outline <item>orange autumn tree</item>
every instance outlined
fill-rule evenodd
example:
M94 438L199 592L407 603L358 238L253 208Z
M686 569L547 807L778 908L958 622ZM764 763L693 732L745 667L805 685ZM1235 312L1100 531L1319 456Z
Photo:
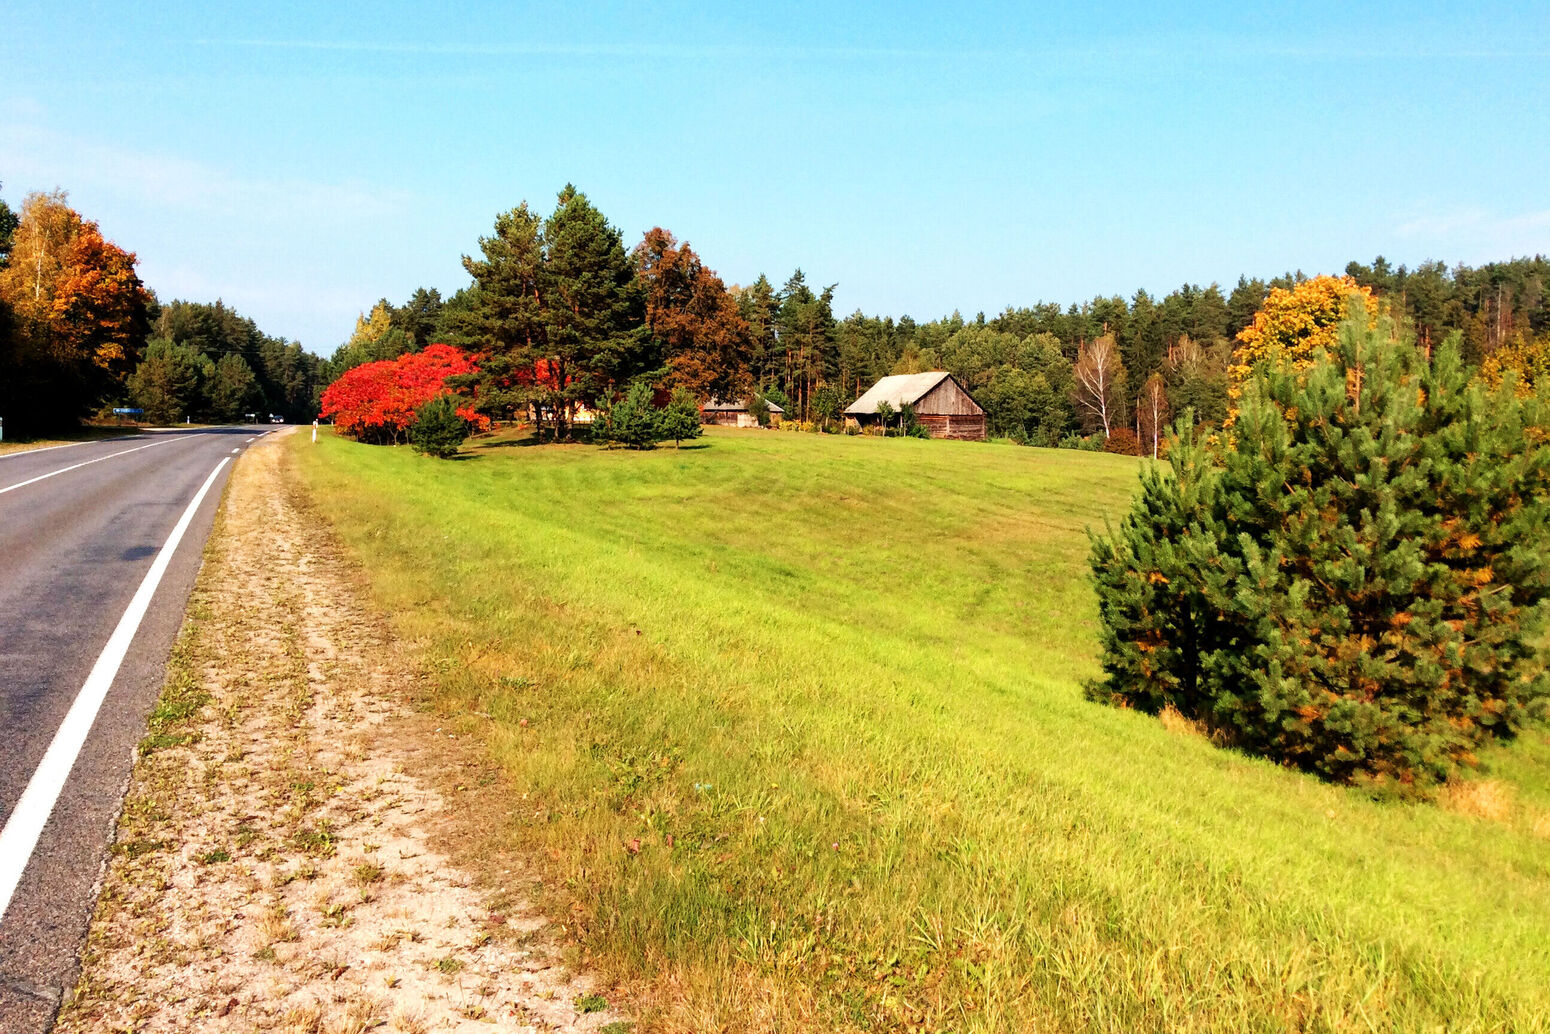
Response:
M1338 325L1345 319L1352 296L1356 296L1368 313L1369 329L1377 324L1378 306L1370 288L1358 285L1350 276L1321 275L1298 283L1292 289L1272 288L1251 324L1240 331L1229 369L1229 394L1234 411L1244 385L1255 368L1265 362L1288 366L1295 370L1307 370L1316 358L1335 344Z
M85 220L68 205L65 193L33 193L24 202L9 261L0 271L0 296L13 314L13 342L0 403L25 428L73 422L123 383L138 356L149 328L147 310L150 297L135 272L135 256L106 239L95 222Z
M147 331L146 307L148 296L135 271L135 256L104 238L95 222L85 222L67 251L50 312L56 347L62 354L116 375L127 375Z
M701 401L711 398L731 400L745 396L751 388L750 364L752 344L750 328L721 278L704 264L686 242L680 244L671 233L657 226L647 232L635 251L638 277L647 291L646 319L649 332L661 344L668 372L668 386L685 388Z

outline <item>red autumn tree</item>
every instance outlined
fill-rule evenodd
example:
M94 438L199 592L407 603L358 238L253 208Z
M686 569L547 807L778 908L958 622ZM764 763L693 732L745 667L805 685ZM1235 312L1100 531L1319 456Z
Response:
M459 348L435 343L418 353L410 353L395 359L368 363L348 370L324 391L322 398L322 417L332 417L341 431L361 441L382 444L397 444L403 440L421 405L440 395L453 393L447 384L448 379L477 372L475 361ZM476 412L471 401L458 409L458 414L481 430L489 428L489 419Z
M748 324L721 278L704 264L686 242L680 244L667 230L657 227L647 232L635 251L638 277L647 290L646 317L648 330L661 345L668 370L668 387L683 387L702 400L708 398L737 399L747 394L751 387L750 364L752 337Z

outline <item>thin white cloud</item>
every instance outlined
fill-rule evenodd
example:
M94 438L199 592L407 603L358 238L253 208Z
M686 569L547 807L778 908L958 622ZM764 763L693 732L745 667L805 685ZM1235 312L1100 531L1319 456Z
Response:
M73 190L101 187L150 205L174 207L215 218L241 217L250 212L288 207L302 213L325 213L331 216L384 217L401 211L413 202L412 194L359 183L321 183L299 179L252 178L205 163L175 156L129 150L24 123L0 127L0 152L9 155L4 172L10 181L28 183L28 189L48 189L58 185ZM52 182L67 174L69 182Z
M1463 261L1495 260L1513 256L1550 253L1550 209L1504 214L1481 207L1466 207L1425 212L1402 222L1395 229L1399 237L1456 257Z
M1042 48L923 48L733 45L699 46L668 44L427 43L414 41L233 38L205 38L185 41L191 46L311 51L474 57L587 57L621 59L694 60L771 58L780 59L854 60L939 59L1069 62L1142 58L1195 60L1201 51L1243 60L1279 59L1316 61L1463 60L1543 59L1550 56L1550 47L1489 47L1410 42L1380 45L1314 40L1304 44L1279 44L1212 33L1183 33L1167 38L1154 35L1143 39L1115 38L1097 46L1061 44Z
M138 255L140 277L164 299L181 298L209 301L222 297L269 333L302 340L308 347L325 352L346 334L359 310L377 297L391 267L387 234L422 214L423 202L412 192L359 181L321 182L298 177L263 177L172 154L117 146L76 136L23 118L0 121L0 178L13 205L25 191L63 188L86 217L99 221L107 235Z
M251 38L233 39L207 38L188 41L191 45L278 49L465 56L514 56L695 58L745 57L753 55L839 57L920 57L941 56L948 53L969 56L1014 53L1007 51L981 50L946 51L926 48L848 47L793 47L738 45L691 46L687 45L631 43L627 44L451 43L442 44L408 41L268 39Z

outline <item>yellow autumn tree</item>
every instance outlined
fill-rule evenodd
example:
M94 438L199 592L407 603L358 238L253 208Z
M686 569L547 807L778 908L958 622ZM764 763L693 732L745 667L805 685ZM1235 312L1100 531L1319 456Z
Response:
M20 318L27 321L47 322L53 318L53 311L67 256L83 227L81 216L67 204L67 196L62 190L49 193L33 192L24 200L19 224L14 234L10 261L0 268L0 292Z
M1235 405L1244 385L1257 365L1267 362L1302 370L1311 366L1315 356L1335 344L1338 326L1346 317L1353 295L1367 310L1370 328L1376 326L1378 304L1370 289L1359 285L1351 277L1322 275L1300 282L1291 289L1273 288L1251 324L1240 332L1229 370L1229 394Z
M372 309L369 315L362 314L358 316L354 331L345 346L371 346L382 340L391 329L392 317L391 306L384 300L380 300Z
M1499 387L1508 374L1515 375L1514 391L1518 397L1525 398L1533 394L1539 387L1550 385L1550 334L1530 341L1520 335L1513 337L1490 354L1481 365L1480 373L1491 387Z

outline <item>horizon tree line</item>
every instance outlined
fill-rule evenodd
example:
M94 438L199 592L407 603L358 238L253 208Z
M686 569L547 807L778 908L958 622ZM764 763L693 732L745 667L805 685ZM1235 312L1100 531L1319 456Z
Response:
M1273 289L1289 291L1310 279L1300 271L1265 280L1240 276L1232 289L1186 284L1158 299L1145 290L1064 306L1043 302L967 319L957 313L933 320L833 313L835 284L814 287L798 268L778 287L763 273L746 286L726 283L690 246L663 227L651 227L632 248L583 193L568 184L546 217L523 205L500 215L464 265L472 281L449 297L422 286L399 306L381 299L326 361L285 339L272 337L222 302L160 301L134 274L135 259L68 206L64 193L29 195L18 215L0 200L0 412L22 430L74 422L114 403L135 402L151 420L235 420L252 411L311 420L323 389L347 369L447 342L481 355L481 372L466 386L495 420L533 415L548 432L564 437L578 408L602 406L642 379L667 392L683 387L701 400L763 396L800 420L826 425L881 376L935 369L951 371L987 410L990 434L1045 445L1120 429L1154 442L1170 415L1189 409L1206 425L1226 419L1233 350ZM1550 356L1550 262L1542 255L1473 267L1432 262L1396 267L1380 256L1370 264L1350 262L1344 271L1428 346L1457 330L1466 362L1489 371L1533 366Z

